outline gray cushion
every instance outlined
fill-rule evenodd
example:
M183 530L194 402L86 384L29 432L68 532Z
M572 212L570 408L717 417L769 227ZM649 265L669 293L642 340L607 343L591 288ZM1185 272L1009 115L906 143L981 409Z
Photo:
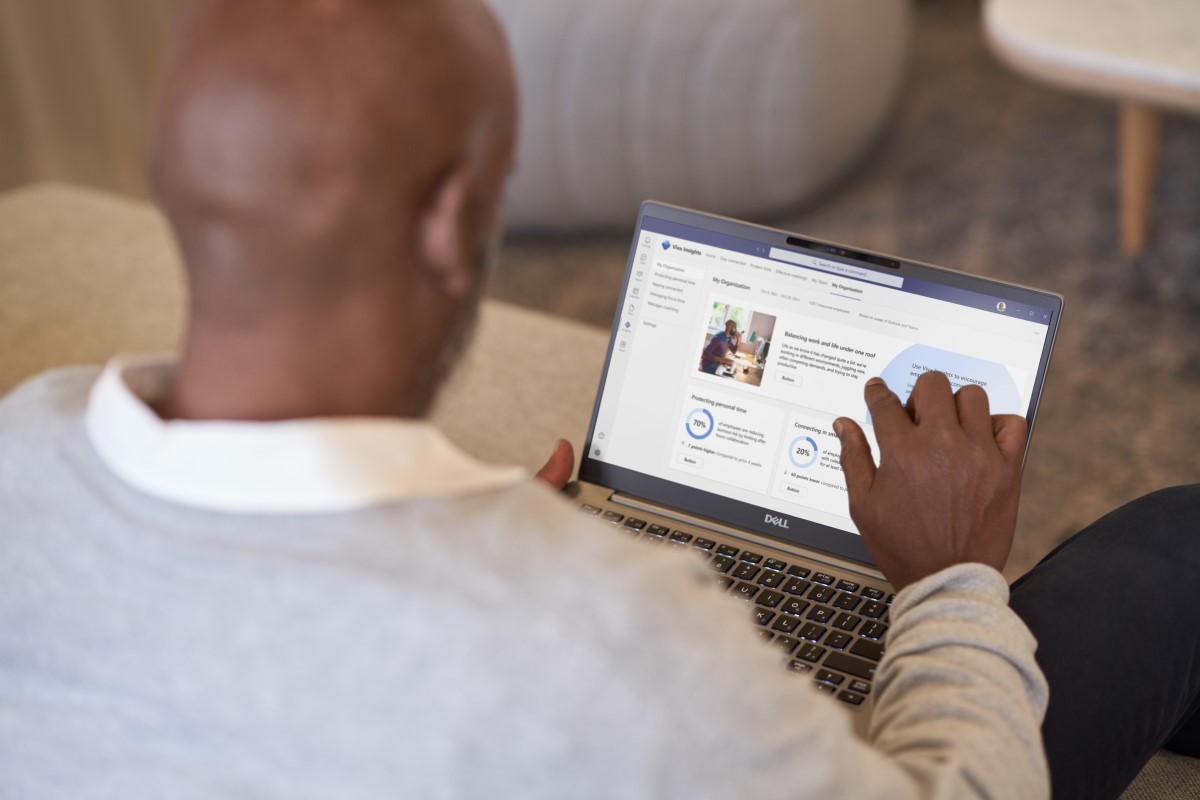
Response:
M509 220L518 227L555 228L628 225L647 196L734 216L752 216L798 203L828 184L869 146L894 105L905 74L910 26L909 0L490 0L509 32L522 88L521 129L517 170L509 192Z

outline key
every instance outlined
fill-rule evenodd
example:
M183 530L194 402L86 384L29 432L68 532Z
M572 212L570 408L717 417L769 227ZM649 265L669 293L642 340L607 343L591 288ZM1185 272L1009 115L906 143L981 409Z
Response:
M831 684L838 685L842 684L845 680L845 677L839 674L833 672L827 669L819 669L816 674L816 680L823 681Z
M868 618L873 619L878 619L886 613L887 609L886 605L876 601L868 600L860 609L859 613Z
M765 587L773 589L781 584L785 576L781 573L768 570L764 570L757 583Z
M844 631L853 631L861 621L861 618L848 613L843 613L838 616L834 623L834 627Z
M733 565L738 562L728 556L718 555L713 558L710 565L718 572L723 573L727 573Z
M863 599L855 595L843 592L836 599L833 604L836 607L848 611L853 611L861 603Z
M801 600L797 598L787 598L780 607L781 612L800 616L809 605L807 601Z
M818 662L825 653L825 649L814 644L808 643L802 645L796 655L800 659L814 663Z
M812 584L802 579L793 577L788 579L786 583L782 586L782 590L787 593L802 596Z
M800 630L799 634L803 639L818 643L827 630L824 626L819 625L815 623L808 623Z
M784 635L778 635L775 639L772 644L778 648L786 655L790 655L799 642L795 639Z
M753 579L759 573L759 568L749 563L739 563L731 574L738 579L748 581Z
M882 646L875 642L864 639L859 639L851 646L851 653L874 661L878 661L882 658L884 650ZM870 678L870 675L860 675L860 677L865 677Z
M749 583L743 581L736 584L732 591L733 596L749 601L758 593L759 588Z
M826 603L835 596L836 591L830 587L820 586L815 586L809 594L808 597L815 602Z
M829 608L822 606L813 606L806 615L807 618L821 624L828 623L835 613Z
M846 633L838 631L832 631L828 636L825 643L830 647L839 650L843 649L849 644L853 637Z
M850 656L840 652L830 652L825 661L825 666L864 679L873 679L876 665L872 662Z
M877 622L868 622L860 632L860 635L867 638L877 640L883 637L887 630L887 626L881 624Z
M767 590L760 593L756 602L760 605L773 608L785 597L781 593L771 590Z

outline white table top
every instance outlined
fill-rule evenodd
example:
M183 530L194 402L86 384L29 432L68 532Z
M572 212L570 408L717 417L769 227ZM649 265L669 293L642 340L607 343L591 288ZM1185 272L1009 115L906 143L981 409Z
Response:
M1200 111L1200 0L988 0L984 13L984 26L991 48L1013 68L1034 78L1068 88L1187 111Z

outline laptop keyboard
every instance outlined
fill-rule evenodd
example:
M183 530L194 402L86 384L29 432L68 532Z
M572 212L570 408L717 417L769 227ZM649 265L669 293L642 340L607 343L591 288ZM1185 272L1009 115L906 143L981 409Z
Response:
M580 511L609 523L624 533L655 546L691 549L706 559L713 571L716 583L723 590L747 602L761 637L782 654L787 669L796 674L810 676L820 690L852 706L860 706L870 693L876 667L884 653L890 606L895 595L882 588L789 562L683 530L675 529L588 504L581 504Z

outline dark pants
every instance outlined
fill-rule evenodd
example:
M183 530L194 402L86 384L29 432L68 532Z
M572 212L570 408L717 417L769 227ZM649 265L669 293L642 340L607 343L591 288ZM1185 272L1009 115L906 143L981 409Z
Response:
M1038 638L1037 658L1050 684L1050 702L1043 729L1055 798L1116 798L1153 754L1162 747L1200 757L1200 573L1200 484L1158 491L1118 509L1061 545L1012 587L1011 605Z

